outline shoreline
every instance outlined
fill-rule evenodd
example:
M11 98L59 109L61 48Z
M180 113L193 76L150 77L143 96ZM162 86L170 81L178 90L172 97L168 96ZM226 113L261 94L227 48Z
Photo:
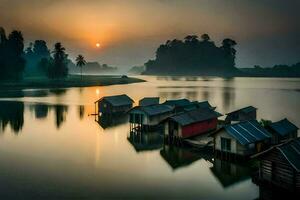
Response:
M61 88L82 87L103 86L118 85L135 83L146 82L145 80L137 78L131 77L124 77L116 75L83 75L82 80L80 75L70 75L64 79L49 79L38 77L26 77L22 80L18 81L4 81L0 82L0 89L4 90L9 89L7 90L14 89L14 90L21 89L29 89L52 88Z

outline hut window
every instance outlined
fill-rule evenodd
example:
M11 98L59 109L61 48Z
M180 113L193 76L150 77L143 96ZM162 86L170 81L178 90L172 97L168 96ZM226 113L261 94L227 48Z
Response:
M107 106L107 104L105 102L104 105L103 105L105 109Z
M231 151L231 140L227 138L221 138L221 149L224 151Z

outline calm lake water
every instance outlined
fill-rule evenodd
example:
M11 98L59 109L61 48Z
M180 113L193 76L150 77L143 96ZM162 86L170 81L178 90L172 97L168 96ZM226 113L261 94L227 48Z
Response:
M101 119L99 124L91 114L94 112L94 101L106 95L126 94L136 101L147 96L159 96L162 102L167 99L187 98L200 101L207 100L213 105L217 107L217 111L224 113L248 105L252 105L258 108L258 117L273 120L278 120L286 117L300 127L300 79L260 78L236 78L232 79L189 77L144 77L148 82L136 84L51 90L51 89L14 91L1 91L0 112L0 199L14 199L35 198L39 199L76 198L106 199L117 198L157 198L162 197L169 199L254 199L259 197L259 187L252 183L248 167L223 162L212 158L203 152L196 152L186 149L164 146L161 137L155 134L143 135L129 135L129 126L121 119ZM6 93L11 97L5 98Z

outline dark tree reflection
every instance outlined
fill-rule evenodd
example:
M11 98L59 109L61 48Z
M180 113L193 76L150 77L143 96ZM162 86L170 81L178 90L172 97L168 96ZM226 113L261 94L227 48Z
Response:
M68 107L63 105L55 105L54 108L56 120L56 126L58 130L61 126L64 121L65 123L67 113L68 111Z
M3 133L8 125L9 124L11 128L14 132L16 134L18 134L21 130L23 126L24 122L24 106L23 102L16 102L0 101L0 123L2 131Z

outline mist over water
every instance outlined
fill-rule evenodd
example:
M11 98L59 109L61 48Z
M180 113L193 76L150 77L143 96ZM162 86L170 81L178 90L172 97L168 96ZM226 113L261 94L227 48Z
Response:
M205 77L168 77L142 76L149 82L124 85L62 89L57 90L45 89L32 89L1 92L0 113L0 194L2 199L14 198L18 199L27 198L123 198L152 198L156 197L175 198L234 199L254 199L259 197L259 188L252 183L247 167L215 160L204 154L198 154L187 149L167 146L163 145L161 138L151 135L129 135L129 126L124 119L99 119L88 115L94 113L94 102L103 96L121 94L128 94L135 102L144 97L160 96L162 102L168 99L186 98L201 101L208 100L213 106L217 106L217 111L224 114L232 110L251 105L258 108L258 119L280 120L285 117L300 127L300 109L299 105L300 93L300 79L278 78L236 78L228 79Z

